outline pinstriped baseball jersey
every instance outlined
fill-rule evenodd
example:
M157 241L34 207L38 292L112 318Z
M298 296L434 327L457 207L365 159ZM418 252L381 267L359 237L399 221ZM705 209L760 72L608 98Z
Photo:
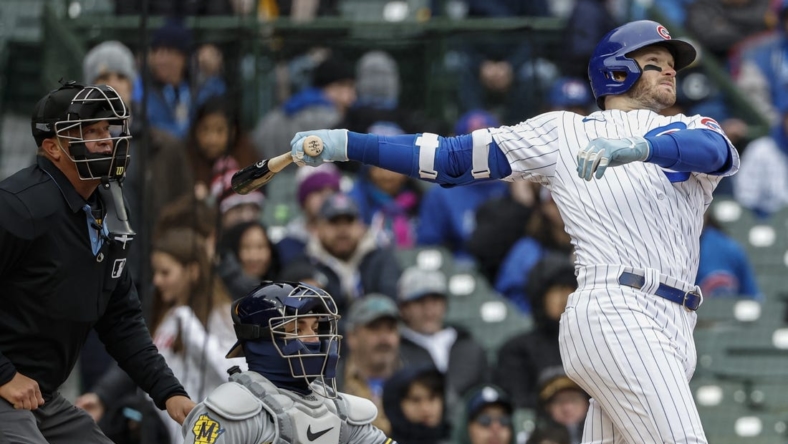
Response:
M621 138L633 136L652 136L684 129L722 131L714 120L706 117L681 115L666 117L648 110L623 111L608 110L596 112L586 117L563 111L547 113L514 126L490 129L492 136L511 164L512 174L507 180L526 179L540 182L551 190L575 249L578 267L605 264L619 264L644 269L655 269L668 276L687 282L694 282L699 258L699 238L703 222L703 213L712 200L712 193L722 176L733 175L739 169L739 156L729 141L732 162L729 169L719 176L696 173L672 172L649 162L635 162L607 169L603 179L586 181L578 177L576 153L596 137ZM617 227L602 237L596 227Z

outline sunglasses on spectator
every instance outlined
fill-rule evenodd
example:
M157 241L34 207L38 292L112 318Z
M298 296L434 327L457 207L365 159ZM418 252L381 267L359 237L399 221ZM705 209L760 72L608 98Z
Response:
M512 423L511 418L507 416L495 416L486 414L482 414L476 417L475 422L484 427L488 427L492 425L493 422L497 422L503 427L510 427Z

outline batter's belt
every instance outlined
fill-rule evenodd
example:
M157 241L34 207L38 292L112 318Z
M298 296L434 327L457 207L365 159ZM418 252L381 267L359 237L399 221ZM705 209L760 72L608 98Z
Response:
M689 291L685 291L681 289L669 286L660 282L653 294L683 306L689 310L696 311L702 303L703 298L699 288L695 288ZM621 274L618 279L619 284L638 289L641 289L645 283L645 277L637 274L624 271Z
M657 269L644 269L619 265L591 265L577 268L577 276L579 289L615 284L637 289L643 292L655 295L682 306L691 311L695 311L702 303L703 297L699 287L693 284L662 274Z

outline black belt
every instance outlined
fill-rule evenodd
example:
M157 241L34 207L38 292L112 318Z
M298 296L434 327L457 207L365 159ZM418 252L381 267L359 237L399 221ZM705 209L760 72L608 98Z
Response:
M694 290L686 291L660 283L654 294L675 303L683 306L692 311L696 311L702 302L702 297L700 293ZM618 279L619 284L638 289L641 289L645 283L645 277L640 275L628 272L623 272Z

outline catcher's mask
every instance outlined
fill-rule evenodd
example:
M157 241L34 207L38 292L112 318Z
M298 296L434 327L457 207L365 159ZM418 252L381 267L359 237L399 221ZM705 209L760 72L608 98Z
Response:
M336 371L341 337L338 333L338 321L340 317L332 297L325 291L302 283L265 281L246 296L232 303L231 313L238 341L228 353L227 358L246 356L248 361L251 354L265 356L270 359L278 356L287 361L291 377L305 379L307 384L311 384L315 393L328 397L336 397ZM317 329L309 335L299 332L299 318L317 318Z

